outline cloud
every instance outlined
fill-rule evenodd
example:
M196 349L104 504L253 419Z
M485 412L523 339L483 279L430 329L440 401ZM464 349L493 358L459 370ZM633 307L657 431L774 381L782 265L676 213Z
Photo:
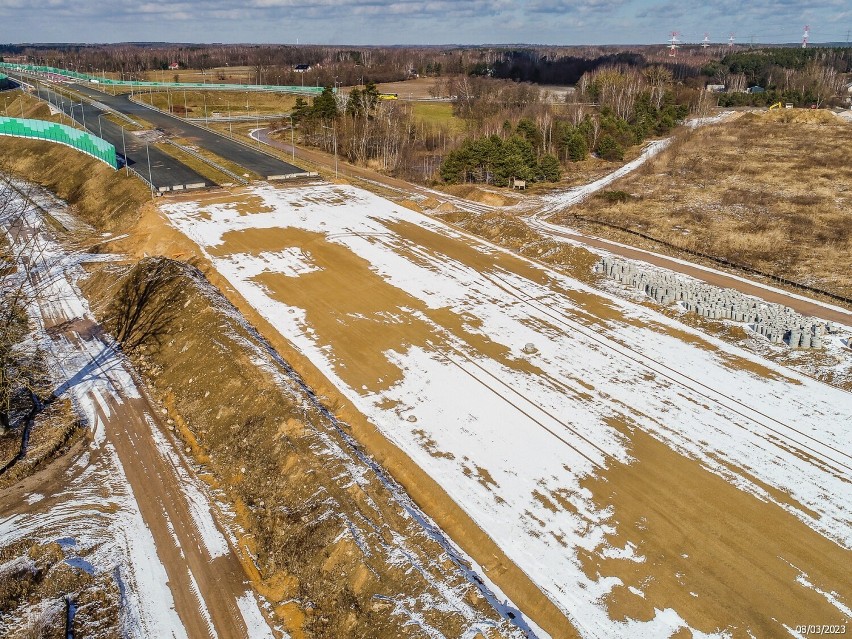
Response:
M171 2L144 0L75 0L0 0L0 19L20 41L159 41L282 42L307 41L346 44L422 44L520 42L564 44L641 43L663 42L671 31L682 31L685 41L700 39L705 31L727 36L730 31L760 34L761 41L794 42L801 36L799 23L811 25L812 40L841 39L844 35L832 33L849 13L848 0L725 0L709 3L704 0L381 0L245 0L178 0Z

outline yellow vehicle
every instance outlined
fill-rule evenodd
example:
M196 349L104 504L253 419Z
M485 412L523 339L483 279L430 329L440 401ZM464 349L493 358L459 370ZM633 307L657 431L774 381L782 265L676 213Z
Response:
M782 108L783 105L780 101L770 106L769 109L770 111L774 109L778 109Z
M396 93L380 93L378 96L379 99L384 100L398 100L398 94Z

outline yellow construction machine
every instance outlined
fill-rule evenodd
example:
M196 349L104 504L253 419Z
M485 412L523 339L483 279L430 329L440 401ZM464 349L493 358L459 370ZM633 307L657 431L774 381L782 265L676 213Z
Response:
M778 109L782 108L783 104L784 103L780 102L780 101L770 106L769 109L770 111L774 109Z

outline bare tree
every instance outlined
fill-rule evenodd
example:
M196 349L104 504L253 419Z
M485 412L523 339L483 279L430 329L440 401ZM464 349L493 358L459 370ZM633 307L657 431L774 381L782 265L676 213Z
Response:
M127 352L142 346L157 348L161 345L162 338L179 314L179 301L182 297L182 271L175 263L165 258L150 258L137 264L127 278L114 300L108 312L108 323L118 342Z
M30 333L31 323L28 313L36 296L45 283L44 276L35 272L44 261L44 245L38 241L38 231L33 228L33 209L31 188L23 184L16 184L8 174L0 169L0 434L5 433L12 425L14 415L29 405L33 412L42 403L39 397L43 373L40 355L34 341L26 339Z

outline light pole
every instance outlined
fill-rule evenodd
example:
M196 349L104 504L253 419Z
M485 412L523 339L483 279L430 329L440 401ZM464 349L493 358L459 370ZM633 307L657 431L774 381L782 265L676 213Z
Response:
M154 198L154 189L151 169L150 158L149 146L146 142L146 152L148 165L149 175L149 184L151 185L151 189L152 201Z
M259 121L259 106L257 106L256 109L256 129L258 132L257 146L260 147L260 142L259 137L260 135L259 130L260 132Z
M98 117L99 132L99 136L103 139L102 127L102 123L101 118L102 114L99 114Z
M338 157L337 150L336 127L336 120L333 120L333 127L328 127L323 124L323 128L333 131L333 144L335 163L335 179L338 179Z
M129 176L129 165L126 151L125 132L124 128L125 127L121 126L122 136L122 141L126 171L126 175Z
M295 162L295 153L294 130L294 123L293 119L292 114L289 114L291 125L291 144L292 158Z

